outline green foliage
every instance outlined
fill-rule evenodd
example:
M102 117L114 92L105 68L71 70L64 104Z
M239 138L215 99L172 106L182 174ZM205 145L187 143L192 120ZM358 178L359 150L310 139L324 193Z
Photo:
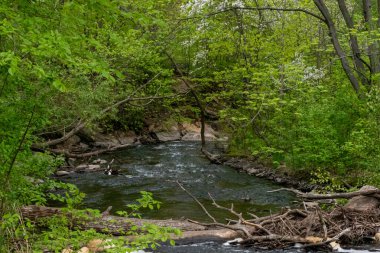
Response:
M379 186L380 181L374 182L373 178L380 173L378 141L379 130L378 87L373 85L364 96L357 96L350 86L345 73L333 54L334 48L329 44L328 31L310 16L295 12L262 12L237 10L218 13L219 7L227 8L236 5L250 6L249 2L228 2L214 1L201 4L197 1L189 1L182 10L184 16L191 17L213 12L219 14L199 21L186 23L188 30L177 37L186 50L186 58L181 58L182 64L188 68L189 75L201 85L205 101L217 101L216 107L220 108L221 123L230 135L230 153L236 155L251 155L256 156L276 167L282 165L303 176L338 190L340 182L331 182L342 176L346 176L346 180L353 184L371 183ZM348 36L343 34L349 32L357 36L360 43L378 43L374 39L376 32L364 27L366 24L358 23L356 28L349 31L345 26L344 20L334 16L334 21L342 32L339 36L344 50L349 51ZM314 7L313 1L285 2L271 3L278 8L300 7L311 11ZM349 1L352 6L353 15L362 15L359 8ZM327 3L329 9L339 11L336 3ZM378 76L369 76L364 72L359 74L375 80ZM323 173L315 173L319 168L323 168ZM372 173L370 177L361 177L367 173ZM258 1L258 5L266 3ZM365 90L369 87L361 87Z
M45 231L35 231L16 214L19 206L31 204L45 205L51 200L63 202L70 210L79 205L84 196L74 186L55 182L48 177L62 164L63 159L47 153L31 151L46 132L55 135L72 127L79 118L87 122L89 127L98 127L94 125L104 119L110 119L136 131L141 130L143 117L140 102L136 102L133 106L111 106L119 101L130 97L159 96L163 94L171 94L172 72L165 63L161 43L168 33L165 14L172 1L145 1L137 6L134 1L106 1L102 0L88 1L7 1L0 2L0 108L0 185L0 210L1 224L5 225L0 231L0 251L19 250L22 246L29 247L33 241L36 252L51 239L51 247L57 250L72 241L77 246L81 240L95 236L94 231L71 230L67 225L72 221L59 218L47 221ZM151 198L148 207L160 205ZM20 231L27 231L27 238L20 238ZM19 239L20 245L15 246L12 242Z
M66 203L67 207L61 209L63 214L46 218L40 218L35 224L28 220L24 221L20 215L16 213L6 213L2 218L2 223L0 228L4 237L2 237L3 247L9 251L15 250L20 252L30 250L34 252L45 252L46 250L54 252L60 252L64 249L69 248L74 250L78 250L88 242L94 239L102 240L105 244L101 246L113 245L105 252L116 252L125 251L129 252L147 248L154 249L160 246L161 242L169 241L170 244L174 245L174 241L170 239L173 234L180 235L181 230L167 227L162 227L147 223L140 227L132 224L130 229L123 234L127 236L135 236L136 240L130 241L123 237L114 237L105 233L99 233L92 229L84 230L80 229L81 223L77 223L80 221L84 223L100 216L100 211L91 209L81 210L75 210L73 204L80 204L80 199L84 196L72 185L59 184L67 190L63 196L56 196L56 200ZM153 199L152 193L143 191L140 198L136 200L137 204L133 204L127 205L131 212L121 211L117 213L126 217L134 217L141 218L139 211L144 208L154 209L160 207L160 202ZM8 238L18 243L9 244ZM43 228L42 230L36 228Z
M158 209L156 210L160 209L160 207L162 203L154 199L152 193L144 191L140 191L141 197L137 199L135 204L128 204L127 206L130 210L129 212L125 211L118 211L117 214L122 216L129 217L134 217L141 218L141 214L138 211L144 208L147 208L151 210Z
M367 77L371 85L361 87L362 94L354 93L329 41L328 30L317 20L302 12L250 11L232 8L236 6L252 6L250 1L196 1L148 0L136 2L131 0L43 1L4 0L0 4L0 182L0 215L1 219L0 250L18 250L32 245L36 251L42 250L42 245L52 239L51 249L56 251L68 246L78 249L86 239L102 236L92 231L80 231L72 227L73 220L58 218L45 221L46 230L38 232L35 226L18 215L18 206L32 204L44 205L52 200L64 203L72 213L84 197L74 186L55 182L48 177L63 161L62 157L35 151L43 137L58 136L72 127L80 119L95 129L143 131L145 120L151 116L160 122L162 114L176 121L191 121L200 117L200 110L190 98L173 98L158 102L146 98L172 95L183 90L167 54L171 55L193 86L205 108L219 112L221 129L230 135L230 154L255 156L276 167L286 167L295 174L301 175L331 191L342 190L343 180L352 185L372 184L380 187L380 89L378 85L379 74L366 70L353 74L357 77ZM338 36L346 53L350 50L349 35L356 36L363 52L372 47L379 47L378 31L372 27L372 22L362 22L362 11L356 1L346 1L355 22L354 29L347 29L344 20L338 14L333 17L339 31ZM130 249L141 247L156 248L160 239L168 239L167 233L178 232L147 225L140 230L147 232L143 237L134 226L132 230L140 239ZM140 208L159 208L161 203L153 199L150 193L143 192L141 197L120 214L138 218ZM302 8L318 13L312 0L299 1L271 1L275 8ZM337 3L325 1L332 12L338 11ZM123 246L127 242L112 240L113 245ZM363 62L371 64L371 59L362 53ZM254 3L259 6L267 5L266 1L259 0ZM75 213L83 218L87 213ZM353 57L347 57L351 66ZM232 11L221 11L224 7ZM96 210L91 215L99 215ZM141 98L129 101L133 97Z
M315 169L317 170L311 172L311 178L310 182L315 185L318 185L323 187L323 192L339 192L345 190L345 187L333 176L327 171L320 168Z

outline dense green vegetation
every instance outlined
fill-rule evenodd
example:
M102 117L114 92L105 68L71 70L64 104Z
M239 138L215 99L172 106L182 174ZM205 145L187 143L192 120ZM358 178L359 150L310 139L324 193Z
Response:
M58 196L51 193L52 189L62 188L67 190L66 203L70 209L81 197L74 187L52 181L49 176L62 163L64 158L47 152L43 137L57 137L79 125L97 131L118 127L127 130L142 131L144 115L156 110L169 111L175 120L183 120L185 111L192 111L191 117L200 117L200 108L191 96L186 97L176 93L180 77L190 83L207 111L215 111L219 117L219 127L230 136L230 154L256 156L272 166L323 184L332 184L338 190L344 183L356 186L369 183L380 186L380 122L379 51L380 7L372 0L355 1L351 0L328 1L316 0L291 1L249 0L225 1L192 0L188 1L154 0L135 1L125 0L54 1L50 0L5 0L0 3L0 182L0 215L2 219L0 230L0 250L36 250L45 231L36 240L34 225L18 216L19 206L30 204L44 204ZM158 102L146 103L145 97L169 97ZM62 240L54 237L58 230L51 229L46 238ZM132 105L124 102L133 98L143 98ZM60 226L50 225L62 229L68 227L64 224ZM71 234L69 238L84 236ZM36 183L41 178L44 183Z

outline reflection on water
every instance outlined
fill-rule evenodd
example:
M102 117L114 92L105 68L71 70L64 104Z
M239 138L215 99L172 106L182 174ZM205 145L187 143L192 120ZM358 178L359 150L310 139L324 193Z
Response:
M115 158L114 168L121 171L123 175L113 176L106 176L102 172L82 174L76 174L64 180L76 184L87 196L83 204L87 207L96 208L103 210L112 205L114 211L123 210L127 204L138 197L141 190L153 192L155 198L163 202L162 208L158 211L147 211L144 217L153 218L179 218L184 217L194 219L205 220L206 218L202 211L187 194L181 190L175 182L179 180L213 212L216 217L225 218L226 214L211 207L207 194L211 193L218 203L229 206L233 202L236 209L261 215L277 211L282 206L289 205L294 198L291 193L284 192L270 193L266 192L279 187L269 181L239 173L226 166L212 164L201 154L199 144L194 142L174 142L156 145L142 146L117 152L101 157L108 160Z

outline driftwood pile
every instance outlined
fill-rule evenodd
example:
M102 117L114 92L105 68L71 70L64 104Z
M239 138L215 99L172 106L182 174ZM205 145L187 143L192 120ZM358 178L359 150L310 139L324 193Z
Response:
M283 209L280 213L263 217L258 217L253 214L248 214L251 218L244 218L242 213L235 211L233 205L226 207L221 206L209 195L214 206L232 214L237 218L234 220L228 219L225 223L218 222L198 200L178 182L176 183L185 191L201 206L205 213L212 221L211 223L202 223L190 220L190 222L212 228L216 227L232 229L239 232L243 240L239 240L239 244L249 246L264 248L284 248L292 246L296 244L301 247L329 247L333 249L339 249L339 242L346 245L356 245L364 243L380 243L380 190L373 187L367 186L356 192L331 194L326 195L320 194L307 194L291 189L279 189L282 190L289 190L295 192L300 198L317 200L320 199L353 198L344 206L336 206L330 211L324 211L317 205L307 205L303 201L303 207L299 209Z

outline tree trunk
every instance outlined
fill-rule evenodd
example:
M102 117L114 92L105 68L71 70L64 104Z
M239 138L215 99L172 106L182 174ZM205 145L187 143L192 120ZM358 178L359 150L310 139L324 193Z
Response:
M206 143L205 138L205 110L203 104L199 98L198 94L189 82L185 77L182 71L175 61L169 53L165 52L169 59L172 63L175 69L179 74L181 76L180 80L181 79L190 91L194 98L200 111L201 117L201 141L202 149L204 148Z
M358 79L356 78L354 74L347 58L346 54L342 48L339 41L338 36L335 25L333 21L330 13L323 0L313 0L320 12L323 16L325 20L324 22L325 22L328 27L332 41L335 51L340 59L343 69L356 93L359 94L360 90L360 87Z
M362 0L364 20L366 24L366 27L369 33L369 39L370 41L368 47L368 55L370 60L371 70L371 76L372 76L380 72L380 68L378 52L379 51L376 43L371 41L375 39L375 37L374 33L376 32L376 28L374 23L372 19L372 7L371 0Z
M66 216L72 218L75 226L85 230L90 229L95 229L97 232L113 234L114 235L122 235L129 231L130 227L133 225L140 227L147 223L153 224L164 227L171 227L180 229L184 231L194 231L205 230L205 227L182 220L152 220L132 218L128 218L116 216L108 215L104 215L98 218L91 218L91 216L78 218L74 217L73 213L69 211L66 212L59 208L49 207L30 205L31 206L26 206L21 209L21 212L24 218L27 218L31 220L36 220L40 218L52 217L56 215L61 216Z
M380 28L380 0L377 0L377 28Z
M369 86L370 82L366 77L365 72L366 74L365 66L364 68L363 60L361 57L361 53L360 51L357 37L350 32L349 33L350 45L353 56L354 63L355 65L355 69L358 73L360 79L363 85L368 86ZM345 0L338 0L338 4L341 12L345 21L345 23L348 29L354 29L354 24L352 19L349 13L346 5Z

